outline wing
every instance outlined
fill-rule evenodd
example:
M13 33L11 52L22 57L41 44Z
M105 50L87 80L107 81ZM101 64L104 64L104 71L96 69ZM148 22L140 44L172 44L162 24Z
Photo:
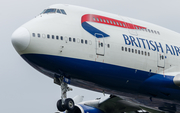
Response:
M138 102L135 102L128 98L121 96L113 96L111 95L110 97L103 101L99 103L99 109L100 109L106 112L107 113L113 113L128 112L142 110L144 110L155 113L166 113L162 111L157 109L146 106Z
M90 109L94 108L102 111L102 113L116 113L127 112L131 112L135 111L134 112L139 110L143 110L153 113L166 113L162 111L155 108L154 108L147 106L146 106L142 104L137 101L136 102L130 98L122 96L116 96L110 95L112 96L107 96L98 100L86 101L79 104L84 107L81 108L81 110L84 109L84 111L88 111L88 107L93 107ZM83 113L82 111L81 113ZM98 111L97 113L99 113Z

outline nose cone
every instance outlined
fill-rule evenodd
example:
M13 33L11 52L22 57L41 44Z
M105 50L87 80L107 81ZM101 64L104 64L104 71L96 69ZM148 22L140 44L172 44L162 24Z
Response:
M28 46L30 42L30 35L29 31L25 28L23 27L19 27L17 30L16 29L12 35L12 43L14 47L16 50L17 51L19 52L25 50Z

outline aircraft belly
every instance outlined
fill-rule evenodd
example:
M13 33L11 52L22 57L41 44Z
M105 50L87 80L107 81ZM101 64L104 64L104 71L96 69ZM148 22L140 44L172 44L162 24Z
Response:
M169 99L175 99L180 100L179 96L180 92L178 87L173 83L173 76L168 76L164 77L163 75L151 73L150 77L148 72L147 72L139 70L135 73L135 69L127 68L122 66L112 65L110 64L93 61L79 59L75 58L71 58L59 56L46 55L40 54L24 54L22 55L21 55L25 60L38 70L43 73L53 78L55 74L65 73L65 77L69 77L72 79L83 80L87 82L87 83L90 82L100 86L101 87L106 87L112 90L114 90L124 92L132 92L136 94L140 93L151 96L152 97L159 97Z
M148 73L144 72L140 71L136 73L134 69L131 69L124 67L108 64L99 62L84 60L77 59L58 56L45 55L35 54L23 54L22 57L35 64L47 70L51 71L55 73L59 73L60 70L64 72L69 74L72 78L81 78L90 81L99 82L100 79L102 82L102 84L107 84L112 86L115 87L115 86L122 87L122 86L127 88L129 84L130 85L133 85L134 89L137 89L142 82L149 76L145 76L144 77L144 73L146 73L145 75L148 75Z

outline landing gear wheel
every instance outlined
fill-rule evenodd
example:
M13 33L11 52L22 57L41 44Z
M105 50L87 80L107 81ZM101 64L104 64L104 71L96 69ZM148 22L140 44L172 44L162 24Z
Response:
M71 110L71 112L74 108L74 102L71 98L67 98L65 101L64 106L67 110Z
M57 109L62 112L64 112L66 110L62 104L62 100L60 100L62 99L58 100L57 105Z
M64 77L63 75L61 78L54 78L54 83L55 83L61 86L61 98L57 103L57 109L62 112L66 110L70 111L74 110L75 104L74 106L74 102L71 98L67 98L67 93L68 91L72 91L72 88L68 87L68 83L69 79L65 78Z

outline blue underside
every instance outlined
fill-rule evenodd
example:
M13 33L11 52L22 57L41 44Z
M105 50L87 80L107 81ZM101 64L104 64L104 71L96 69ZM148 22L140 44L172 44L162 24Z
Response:
M106 87L110 89L119 91L124 92L135 93L139 94L139 93L156 97L159 97L169 99L173 99L180 100L180 92L179 87L176 86L173 82L173 76L165 76L153 73L137 70L137 72L133 69L109 64L92 61L83 60L79 59L71 58L56 56L37 54L25 54L21 56L35 68L42 72L44 70L59 74L63 74L70 78L73 78L86 81L92 82L99 85L100 86ZM36 68L39 67L41 68ZM52 75L47 75L50 76Z

